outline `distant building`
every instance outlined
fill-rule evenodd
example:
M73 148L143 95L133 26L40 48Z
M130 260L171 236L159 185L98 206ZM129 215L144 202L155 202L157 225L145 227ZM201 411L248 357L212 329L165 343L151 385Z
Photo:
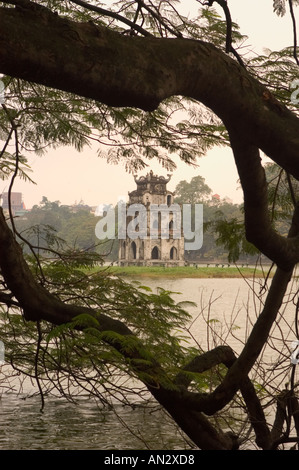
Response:
M130 237L127 231L126 239L119 239L119 264L122 265L175 266L184 265L184 238L182 233L181 224L177 227L177 220L171 210L174 194L167 189L167 184L171 178L169 174L167 179L166 177L154 175L152 171L145 176L138 178L134 177L137 187L137 189L129 193L129 202L126 207L131 207L135 204L139 204L146 209L146 233L139 237ZM162 216L160 210L156 214L156 219L151 211L153 205L163 205L165 211ZM128 229L130 222L134 221L134 216L130 215L126 217L127 230ZM165 222L165 212L168 217L167 222ZM153 231L157 235L153 236Z
M18 192L11 192L10 197L10 203L13 215L14 214L15 215L19 213L23 213L27 210L23 201L22 193ZM2 207L4 211L9 210L9 192L5 192L4 194L3 192L1 196L2 200Z
M215 204L215 205L220 204L221 200L220 196L219 194L215 194L213 195L212 196L212 203Z

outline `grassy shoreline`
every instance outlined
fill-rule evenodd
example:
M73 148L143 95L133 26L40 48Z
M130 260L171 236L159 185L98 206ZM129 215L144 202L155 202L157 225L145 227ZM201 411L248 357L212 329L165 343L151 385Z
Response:
M110 272L124 277L139 278L186 278L227 278L256 277L258 278L265 277L268 270L266 266L264 271L249 267L208 267L198 266L170 267L157 267L135 266L128 266L124 267L116 266L112 266L108 268ZM103 268L96 268L99 269L107 269L107 267Z

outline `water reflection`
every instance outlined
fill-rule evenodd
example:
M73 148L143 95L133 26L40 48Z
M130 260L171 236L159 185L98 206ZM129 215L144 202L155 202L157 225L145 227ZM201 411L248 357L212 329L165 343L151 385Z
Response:
M70 403L63 399L47 399L46 406L43 412L40 412L40 401L38 397L28 398L24 400L15 395L4 395L0 401L0 450L144 450L148 449L157 450L186 449L188 445L173 424L169 421L161 410L151 411L147 410L142 407L128 408L119 406L115 409L117 416L113 410L100 410L96 404L83 399L77 404Z

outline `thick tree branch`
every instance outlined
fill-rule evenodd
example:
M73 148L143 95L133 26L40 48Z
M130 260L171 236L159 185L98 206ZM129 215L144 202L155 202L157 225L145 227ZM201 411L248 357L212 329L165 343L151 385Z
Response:
M250 418L256 432L258 444L266 449L268 445L268 435L262 413L251 384L247 377L249 372L264 344L281 303L286 284L282 280L286 281L285 272L282 278L276 274L277 280L271 287L265 306L264 311L260 316L246 345L240 357L236 361L231 351L226 348L220 348L215 354L211 352L201 358L196 359L189 365L189 369L204 369L220 362L224 361L229 368L228 372L222 384L217 387L215 391L210 394L199 394L186 391L186 384L172 383L154 359L147 367L148 377L160 377L164 383L169 382L169 387L150 379L146 382L146 386L159 403L163 405L185 432L203 449L229 449L234 448L235 444L232 437L219 432L212 426L202 413L211 414L222 408L232 399L236 392L240 389L246 401ZM22 251L6 223L1 208L0 213L0 245L6 247L0 251L0 261L1 271L8 289L13 293L23 311L26 319L34 321L45 320L54 324L60 324L70 322L78 315L87 313L98 318L100 331L113 331L122 336L132 335L131 331L121 322L88 308L64 303L37 283L23 257ZM137 341L135 348L130 347L127 353L120 338L119 343L113 341L113 346L120 350L130 361L131 365L137 374L140 366L133 361L142 357L142 344ZM279 290L281 295L276 296Z
M230 136L235 159L244 195L244 205L246 236L248 240L252 243L264 254L277 264L283 270L288 271L299 262L299 205L295 203L295 207L292 224L292 229L287 238L277 233L273 227L269 211L267 183L264 168L262 166L258 148L249 144L246 140L246 136L239 135L232 129Z
M153 110L166 98L176 95L181 95L194 98L213 110L223 121L225 125L246 136L248 143L261 149L295 178L299 179L299 121L295 115L275 99L264 87L236 62L211 44L187 39L179 39L127 37L106 28L87 23L77 23L46 10L41 13L29 8L0 8L0 72L97 100L111 106L123 106L138 107L148 111Z
M176 377L175 382L181 386L187 389L189 387L191 380L191 375L184 372L191 372L202 373L210 369L219 364L223 364L229 367L233 364L236 358L234 353L232 349L228 346L219 346L210 351L208 351L193 358L182 370Z
M240 384L240 390L245 402L247 409L249 418L256 435L256 442L258 446L264 449L269 449L271 445L270 433L260 401L252 384L249 378L247 376ZM228 369L235 363L237 359L232 349L228 346L219 346L210 351L195 357L184 368L178 375L176 379L176 383L179 384L187 389L191 382L190 374L185 374L184 371L191 372L201 373L212 368L217 365L224 364Z
M131 28L131 29L136 31L143 35L144 36L151 36L153 35L135 23L131 21L125 17L117 13L97 6L86 2L81 0L71 0L71 2L91 11L93 11L101 15L115 19L120 22L125 24Z

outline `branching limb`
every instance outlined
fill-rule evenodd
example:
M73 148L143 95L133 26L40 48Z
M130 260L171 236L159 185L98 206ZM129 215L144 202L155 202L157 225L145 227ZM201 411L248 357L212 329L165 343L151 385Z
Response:
M299 407L298 400L294 393L292 389L290 390L286 389L281 392L277 398L277 404L274 423L271 433L272 444L271 448L276 450L280 444L285 443L295 442L299 443ZM294 420L295 428L298 437L294 438L290 437L291 423L292 418ZM284 431L283 428L284 424L286 424L286 428Z
M204 4L207 4L205 5L212 6L214 2L218 3L222 8L224 12L226 20L226 47L225 49L227 53L232 53L236 58L239 63L242 67L246 67L241 57L237 52L233 46L232 35L232 20L229 8L227 2L227 0L210 0Z
M298 66L299 64L299 60L297 54L297 31L296 20L293 8L293 1L291 0L289 0L289 6L290 12L293 28L293 56L297 64Z
M89 3L81 0L70 0L71 2L91 11L95 12L101 15L106 17L110 17L119 21L125 24L131 28L131 30L134 30L138 32L144 36L151 36L153 35L141 27L133 21L131 21L125 17L117 13L103 8Z
M267 183L258 148L249 144L244 140L244 136L236 135L235 131L230 131L230 137L235 159L244 194L245 223L246 235L248 241L252 243L264 254L277 264L282 269L286 271L292 269L294 265L299 262L299 207L297 202L294 212L291 230L288 237L286 238L277 233L273 227L271 218L269 213L268 200Z
M240 390L244 399L248 412L248 416L256 435L256 442L258 446L264 449L268 449L270 446L270 433L260 401L252 384L249 378L247 377L240 383ZM215 366L223 363L228 369L235 363L237 359L232 349L227 346L219 346L210 351L195 357L184 367L183 371L177 375L176 382L187 389L191 381L190 375L184 373L184 371L200 373L210 369Z
M4 304L8 307L16 307L20 308L20 303L14 300L13 299L13 294L9 294L4 292L0 292L0 304Z

